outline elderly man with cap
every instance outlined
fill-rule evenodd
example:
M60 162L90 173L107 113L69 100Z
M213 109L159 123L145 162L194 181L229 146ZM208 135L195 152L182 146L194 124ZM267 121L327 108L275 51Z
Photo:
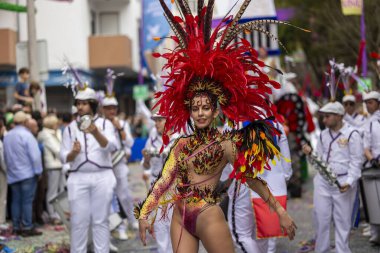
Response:
M148 139L144 148L142 151L143 157L142 164L145 170L143 176L145 181L150 181L151 184L158 178L162 170L164 163L172 145L178 136L177 134L171 135L169 136L171 137L169 145L165 147L165 148L161 154L160 150L163 144L162 135L165 126L166 118L156 113L151 116L151 118L155 123L155 127L150 131ZM170 228L172 212L173 208L170 208L166 219L162 219L158 220L154 223L154 229L155 233L156 241L158 245L158 253L167 253L172 252L172 247L170 235ZM162 217L161 212L164 211L159 208L156 217ZM148 190L150 185L147 185Z
M357 189L357 182L361 175L361 169L363 154L362 141L360 133L355 128L348 124L343 122L344 109L343 105L338 102L330 102L321 108L320 111L323 115L323 122L327 128L321 133L317 146L317 155L325 162L329 164L335 174L341 187L332 186L318 172L314 179L314 210L316 226L316 238L315 253L329 252L330 248L330 221L333 220L335 227L335 249L337 253L350 253L349 242L349 237L351 229L351 217ZM303 150L306 154L310 154L311 150L310 146L304 145Z
M354 127L358 128L362 127L365 123L367 118L363 115L356 112L356 100L355 96L350 94L351 95L345 95L342 100L343 105L345 110L345 112L343 120Z
M370 115L364 127L364 136L363 140L364 144L364 150L365 156L370 166L379 168L380 166L380 112L379 108L380 108L380 93L376 91L372 91L363 95L363 99L366 105L367 110ZM371 224L371 235L370 242L374 244L380 245L380 226L378 225Z
M117 150L113 154L113 170L117 181L116 190L116 194L125 213L130 224L137 230L138 224L133 214L133 200L128 185L128 177L129 169L127 165L127 161L131 154L131 149L134 142L128 122L117 118L118 106L118 102L113 95L107 94L105 98L102 101L102 110L105 118L111 121L114 127L113 136L117 141ZM125 226L120 226L118 230L119 235L119 239L124 240L128 239L125 229Z
M18 111L14 117L14 122L16 125L13 129L8 132L4 139L4 152L7 169L7 178L12 194L11 209L14 234L20 234L25 237L40 235L43 234L35 229L32 222L32 214L33 202L36 190L38 180L38 176L42 174L42 166L41 153L37 141L30 131L26 128L27 116L23 111Z
M71 252L80 253L87 251L88 230L91 226L92 230L94 248L96 253L108 253L110 244L109 223L108 219L110 211L111 202L116 185L116 179L112 170L112 165L111 154L118 148L114 136L114 127L110 121L97 115L97 108L98 104L95 91L85 85L81 86L75 97L75 104L78 110L78 119L70 123L64 130L61 147L61 159L63 163L70 163L69 176L67 182L69 205L70 203L71 241Z

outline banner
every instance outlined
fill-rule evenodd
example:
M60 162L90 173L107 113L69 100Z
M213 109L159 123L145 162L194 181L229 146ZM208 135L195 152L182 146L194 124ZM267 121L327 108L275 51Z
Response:
M144 51L148 50L152 50L160 44L163 40L156 41L152 38L157 37L164 37L168 35L170 30L169 24L167 22L163 14L163 10L158 0L143 0L143 47ZM172 5L170 0L165 0L165 2L170 9Z
M361 15L362 13L363 4L363 0L341 0L342 10L343 14L346 15Z

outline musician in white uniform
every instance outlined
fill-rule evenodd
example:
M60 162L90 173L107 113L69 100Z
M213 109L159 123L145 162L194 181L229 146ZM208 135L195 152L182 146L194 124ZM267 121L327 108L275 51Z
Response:
M170 135L171 138L168 147L167 145L161 154L159 153L163 143L162 138L163 129L164 130L166 119L158 114L153 114L152 118L155 122L155 127L150 131L148 139L144 148L142 152L143 156L142 164L144 168L144 180L148 181L152 183L157 179L161 172L165 161L169 152L171 147L178 135ZM156 240L158 247L158 253L168 253L172 252L172 247L170 235L170 228L172 212L173 208L170 208L166 219L161 219L161 208L159 208L157 212L156 220L154 224L154 229Z
M353 95L345 95L342 100L343 105L345 110L345 112L343 120L354 127L358 128L362 127L365 123L366 122L366 118L364 115L357 113L356 108L357 105L355 96Z
M316 239L315 252L320 253L330 252L330 222L333 221L335 226L335 251L338 253L350 253L349 242L349 237L351 229L351 217L357 189L357 182L361 175L361 169L363 158L362 138L358 130L348 124L343 122L344 110L343 105L338 102L330 102L321 108L320 111L323 115L323 122L327 128L322 132L318 141L317 148L317 154L324 162L328 163L336 175L341 188L331 185L318 173L314 178L314 211L316 222ZM310 154L311 149L308 145L304 145L303 150L306 154Z
M128 179L129 169L127 165L127 161L131 154L131 149L134 142L128 122L117 118L118 102L114 96L108 94L102 101L102 110L105 118L111 121L114 127L113 136L117 142L117 151L113 153L113 170L117 181L116 190L116 194L126 215L129 222L132 226L137 227L138 224L133 214L133 201L128 184ZM120 226L118 230L119 235L119 239L124 240L128 238L125 232L126 226Z
M261 198L254 192L247 188L244 184L240 185L240 189L239 193L235 192L235 182L228 189L229 202L228 209L228 222L236 247L240 249L244 252L253 253L271 253L276 251L276 242L274 238L268 239L257 239L257 225L255 219L255 213L252 204L253 198ZM258 176L266 181L272 193L275 197L287 197L287 189L286 182L291 177L292 173L291 162L284 159L275 158L276 163L275 165L271 163L271 171L266 171ZM282 134L276 140L282 154L286 158L290 158L289 145L283 128L281 124L275 122L275 127L279 129ZM228 174L232 171L232 167L229 163L224 170L222 176L223 180L227 180ZM235 198L234 202L234 195L236 194ZM261 217L265 219L267 217Z
M112 170L111 153L117 149L116 141L114 137L114 127L110 121L100 117L96 114L98 104L94 90L85 86L75 95L75 104L78 110L78 119L70 123L65 129L63 134L61 150L61 158L63 163L70 163L69 177L67 182L69 205L70 203L70 217L71 229L70 233L71 243L71 252L80 253L87 252L88 229L92 229L94 249L96 253L109 253L110 238L108 217L110 212L110 207L116 183L116 179ZM86 129L80 120L85 118L85 114L92 118L91 123ZM85 128L84 130L80 130L79 125Z
M380 94L376 91L372 91L363 95L363 99L366 105L367 110L370 116L366 123L364 127L364 147L365 157L369 166L375 167L379 167L380 163L380 109L379 111L380 105ZM378 225L371 224L371 237L369 241L374 244L380 245L380 226Z

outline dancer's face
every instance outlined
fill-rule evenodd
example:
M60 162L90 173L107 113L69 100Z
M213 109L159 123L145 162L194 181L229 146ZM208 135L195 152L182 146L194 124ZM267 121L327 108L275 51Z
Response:
M213 120L217 117L218 113L216 109L212 106L210 99L205 95L200 95L194 97L191 102L191 108L190 115L194 122L196 128L201 129L207 128L208 127L212 124Z

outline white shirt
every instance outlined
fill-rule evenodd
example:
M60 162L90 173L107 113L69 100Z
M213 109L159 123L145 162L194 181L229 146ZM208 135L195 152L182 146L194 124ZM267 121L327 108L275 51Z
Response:
M122 149L122 146L124 146L125 153L129 155L131 155L131 150L134 143L134 140L131 131L130 126L128 122L123 120L119 120L119 123L120 125L123 129L126 135L126 137L124 141L122 141L118 131L115 127L114 130L115 139L117 140L117 147L118 149Z
M358 128L358 130L360 130L359 127L360 128L365 124L367 120L365 116L357 113L352 113L354 114L350 115L347 113L345 113L343 120L354 127Z
M364 127L364 139L363 137L364 148L369 149L370 149L371 153L374 158L378 158L380 155L380 110L379 110L374 113L374 114L370 116Z
M60 152L61 146L62 134L60 129L55 130L47 128L43 128L43 129L38 135L38 141L42 142L43 146L44 167L47 169L60 169L62 168L62 164L60 158Z
M81 145L81 149L80 152L70 164L71 168L70 171L98 171L104 169L111 169L112 167L111 153L117 150L117 143L115 137L113 124L108 120L96 115L93 121L101 133L107 138L108 142L107 146L103 148L98 142L92 134L83 132L79 129L76 121L71 122L65 129L63 135L61 149L61 159L63 163L67 163L67 156L71 151L75 140L79 141Z
M338 132L334 132L327 128L322 131L317 146L317 154L321 157L323 161L327 162L338 177L338 181L342 184L346 183L351 185L361 177L361 171L363 162L364 154L361 135L357 129L348 124L344 123L342 128Z
M156 128L155 126L150 132L146 143L144 149L148 150L148 152L152 154L157 154L152 156L151 155L150 164L149 162L150 167L149 170L144 173L151 175L151 181L154 181L159 175L163 167L165 161L170 151L171 147L174 143L174 142L179 136L178 134L170 135L170 141L161 154L159 154L161 148L163 143L162 139L162 135L159 135ZM143 158L142 163L145 162Z

